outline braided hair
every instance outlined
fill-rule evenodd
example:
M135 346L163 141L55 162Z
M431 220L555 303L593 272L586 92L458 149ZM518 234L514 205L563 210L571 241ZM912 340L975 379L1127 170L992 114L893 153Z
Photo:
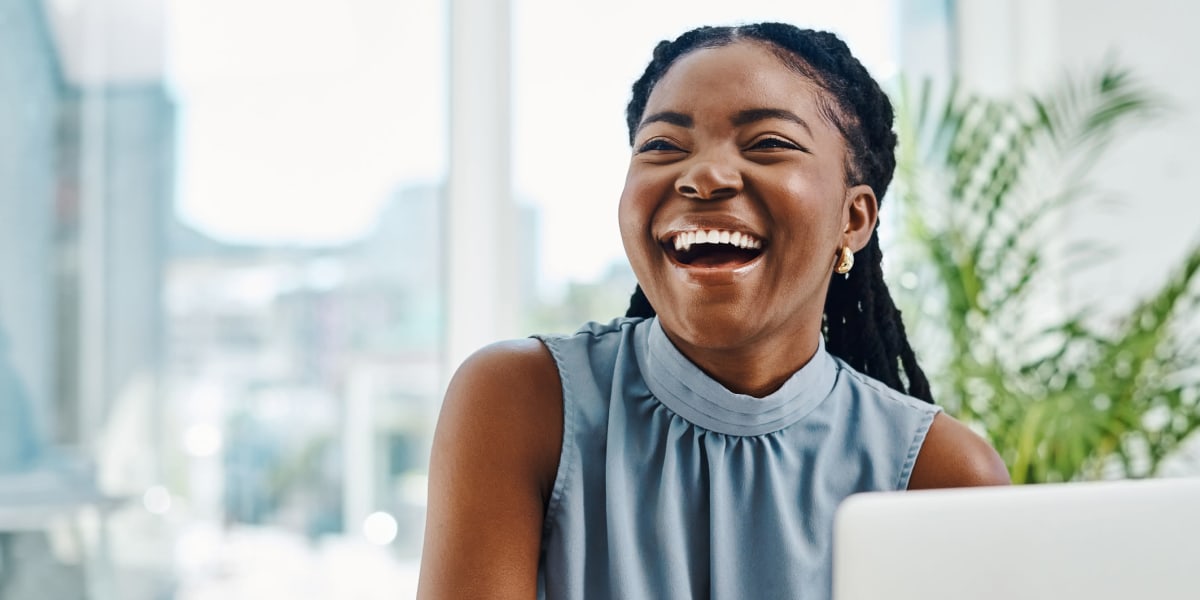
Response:
M671 41L660 41L643 75L634 84L626 113L631 145L652 90L676 60L694 50L724 46L744 39L763 43L789 67L819 85L826 92L819 97L819 109L845 139L847 150L845 170L848 185L868 184L881 201L891 181L895 165L896 136L892 129L894 114L888 97L846 46L836 35L775 22L731 27L703 27L690 31ZM898 310L882 277L882 255L876 228L866 246L855 254L855 268L844 277L835 276L831 279L825 303L822 329L828 350L859 371L881 381L893 389L933 403L929 384L912 351ZM656 314L639 285L633 294L626 317L650 317Z

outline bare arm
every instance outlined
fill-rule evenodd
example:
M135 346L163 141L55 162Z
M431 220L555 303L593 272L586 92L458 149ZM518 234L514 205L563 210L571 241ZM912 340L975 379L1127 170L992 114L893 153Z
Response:
M984 440L960 422L940 412L935 417L915 464L910 479L908 489L919 489L998 485L1009 485L1010 479L1006 467L996 451Z
M546 348L539 341L530 339L495 344L477 352L460 367L449 385L434 437L430 469L428 512L418 594L420 599L533 598L536 594L537 568L545 506L556 474L562 439L562 392L556 367Z

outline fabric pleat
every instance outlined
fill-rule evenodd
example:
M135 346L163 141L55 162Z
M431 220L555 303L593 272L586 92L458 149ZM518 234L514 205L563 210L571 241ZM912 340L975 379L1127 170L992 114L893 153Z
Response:
M830 598L833 512L848 495L859 492L904 489L921 445L938 408L902 394L851 369L819 345L816 355L777 391L762 398L733 393L701 371L672 345L656 319L619 319L607 324L592 323L569 336L540 336L558 365L564 395L564 438L558 471L546 516L539 573L539 597L553 599L636 598L661 599Z

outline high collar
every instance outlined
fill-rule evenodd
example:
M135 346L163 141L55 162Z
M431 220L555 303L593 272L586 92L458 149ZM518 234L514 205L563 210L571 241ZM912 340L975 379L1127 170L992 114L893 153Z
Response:
M636 346L638 363L650 392L669 409L695 425L719 433L738 436L753 436L779 431L799 421L829 395L836 378L837 365L825 349L824 340L820 340L814 356L776 391L762 398L732 392L705 373L682 354L667 337L658 319L654 318L640 323Z

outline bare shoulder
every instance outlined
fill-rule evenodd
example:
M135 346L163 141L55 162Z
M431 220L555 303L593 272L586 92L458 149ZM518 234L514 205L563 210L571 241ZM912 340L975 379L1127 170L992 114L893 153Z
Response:
M458 388L470 387L470 391L485 391L490 388L516 384L524 390L552 391L558 393L559 380L556 365L548 350L541 341L531 338L524 338L493 343L477 351L465 360L456 372L450 384L450 391L454 392ZM544 386L552 389L542 390Z
M1010 481L1007 469L997 452L982 438L962 423L943 413L938 413L935 417L914 465L908 489L922 489L998 485L1008 485Z
M430 462L428 510L418 598L527 598L536 595L537 568L546 502L554 483L562 441L562 396L560 380L554 360L539 340L527 339L493 344L475 353L462 364L449 385L436 428Z
M436 445L460 448L476 446L489 453L512 453L521 464L534 467L543 480L547 475L552 482L561 445L562 425L562 391L556 364L545 346L537 339L520 339L494 343L474 353L457 370L448 387L438 424Z

